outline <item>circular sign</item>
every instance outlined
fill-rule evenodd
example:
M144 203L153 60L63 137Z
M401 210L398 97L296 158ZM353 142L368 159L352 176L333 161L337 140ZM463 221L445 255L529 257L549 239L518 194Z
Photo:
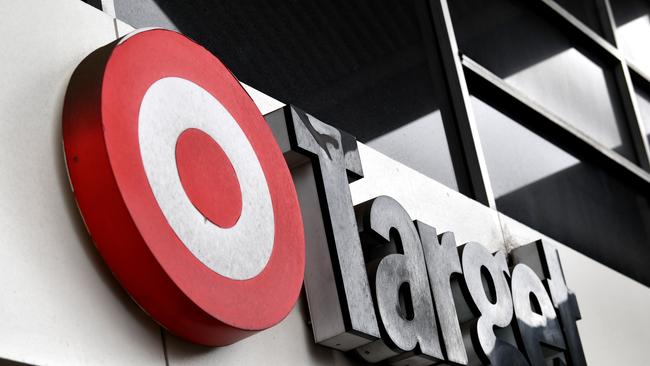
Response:
M173 333L192 341L208 345L227 345L273 325L284 318L294 305L300 291L304 272L304 241L302 220L294 185L285 161L269 127L251 99L224 65L205 49L180 34L165 30L149 30L132 34L93 52L75 69L66 94L63 117L63 136L66 161L72 186L81 214L96 246L114 274L138 304L157 321Z

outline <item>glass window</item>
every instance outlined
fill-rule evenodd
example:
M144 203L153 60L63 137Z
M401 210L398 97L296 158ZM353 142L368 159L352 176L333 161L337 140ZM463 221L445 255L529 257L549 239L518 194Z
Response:
M238 2L190 1L156 1L156 7L182 32L205 46L222 60L242 81L279 100L297 105L325 122L345 130L379 151L455 189L457 185L441 117L440 108L429 62L437 56L427 58L421 30L422 24L418 16L425 14L415 10L415 1L394 0L388 1L287 1ZM137 25L151 21L135 19L137 12L124 10L124 14L131 14L128 20ZM121 6L116 6L119 19ZM122 1L125 6L134 2ZM435 80L444 80L441 74Z
M498 210L645 284L650 286L650 272L647 268L650 261L650 207L648 199L606 171L587 161L582 161L532 132L474 96L472 102L491 180Z
M576 47L556 28L533 10L528 2L513 0L482 1L478 0L458 0L449 2L461 51L500 77L531 99L609 148L614 149L631 160L636 161L630 137L620 105L620 97L617 91L613 74L606 66L584 51Z

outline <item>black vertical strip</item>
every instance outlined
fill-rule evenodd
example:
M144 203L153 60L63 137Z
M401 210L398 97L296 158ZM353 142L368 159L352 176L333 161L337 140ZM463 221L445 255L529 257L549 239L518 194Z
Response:
M624 56L620 57L614 68L614 73L616 84L621 101L630 135L636 155L638 164L646 171L650 171L650 151L646 137L646 133L637 104L636 96L629 69ZM616 35L616 27L612 10L611 5L609 0L597 0L597 10L604 36L613 46L618 47L618 43Z
M168 355L166 339L165 334L165 330L161 325L160 330L161 340L162 344L165 362L165 366L169 366L169 362Z
M604 38L615 47L618 47L618 42L616 36L616 26L615 24L611 6L609 0L596 0L596 9L598 18L600 22L600 26Z
M459 53L448 5L446 0L429 0L427 11L430 25L429 29L433 31L433 37L426 35L432 33L425 30L425 39L430 43L428 52L434 76L434 84L443 86L442 105L443 119L459 188L462 193L492 208L496 206L478 133L473 114L469 93L460 59ZM431 51L430 44L435 44L438 52ZM438 68L442 72L436 72ZM445 76L438 78L440 74Z

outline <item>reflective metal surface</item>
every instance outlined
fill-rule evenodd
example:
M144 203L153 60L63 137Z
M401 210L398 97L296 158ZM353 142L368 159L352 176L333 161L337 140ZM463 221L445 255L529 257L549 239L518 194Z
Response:
M512 300L508 283L509 271L504 253L500 251L493 255L481 244L474 242L470 242L460 247L464 279L463 288L469 296L466 297L472 311L476 318L469 326L468 330L474 350L481 361L486 364L503 365L528 365L523 355L512 345L497 337L495 333L495 328L504 328L510 325L513 315Z
M540 240L533 244L517 248L512 253L514 263L524 263L536 270L538 276L542 278L548 289L552 301L558 315L565 338L567 348L569 365L577 366L586 365L586 361L577 327L576 321L582 319L575 296L567 287L563 272L561 266L557 249L551 244ZM535 248L538 253L534 253L531 248Z
M512 294L518 340L529 361L532 366L547 366L545 351L542 347L552 347L556 350L565 350L565 344L561 328L554 309L553 304L540 279L531 268L522 263L516 265L512 271L511 280Z
M380 327L383 338L368 347L360 347L359 352L364 359L373 362L381 361L411 350L413 355L397 356L399 360L421 361L442 359L442 353L439 341L432 298L429 289L422 246L415 226L409 215L397 201L387 196L382 196L356 206L358 220L362 221L362 234L364 250L368 268L368 274L374 287L375 305L380 316ZM381 344L388 348L383 350Z
M310 304L310 310L316 342L334 348L346 351L367 343L380 336L367 276L349 188L348 171L353 176L362 176L356 143L344 145L341 133L336 129L321 122L298 109L292 107L285 112L292 149L309 157L313 168L315 188L311 196L302 193L300 199L317 199L322 211L323 228L328 241L307 242L307 257L305 281L305 287ZM333 307L331 303L311 300L322 298L324 294L339 301ZM331 256L329 261L324 261L325 256Z
M451 275L462 275L462 269L453 232L447 232L437 235L436 229L420 221L415 221L421 239L428 273L429 282L435 305L438 320L445 348L445 355L447 360L461 364L466 364L468 360L462 336L451 286Z

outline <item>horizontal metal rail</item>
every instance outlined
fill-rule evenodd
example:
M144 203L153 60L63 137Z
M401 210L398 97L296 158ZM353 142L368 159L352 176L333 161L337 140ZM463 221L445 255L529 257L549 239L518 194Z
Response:
M630 65L620 50L616 48L616 29L608 0L604 0L600 3L603 29L609 41L602 37L558 4L553 0L537 0L535 3L558 28L563 29L568 36L579 45L595 54L610 66L615 78L620 97L621 105L625 115L631 139L638 163L645 171L650 171L650 151L646 137L645 129L639 113L632 80L635 80L638 86L643 87L650 85L650 79L639 69ZM630 70L634 68L634 74Z
M464 54L461 58L470 93L491 105L520 124L582 160L595 162L601 167L613 173L617 177L628 183L644 195L650 196L650 174L619 154L605 146L527 97L500 78Z
M650 76L635 65L633 61L627 60L621 51L558 4L552 0L537 0L536 5L540 9L547 15L547 19L551 21L566 33L573 41L600 56L608 63L615 63L621 60L627 64L634 80L647 85L650 89Z

